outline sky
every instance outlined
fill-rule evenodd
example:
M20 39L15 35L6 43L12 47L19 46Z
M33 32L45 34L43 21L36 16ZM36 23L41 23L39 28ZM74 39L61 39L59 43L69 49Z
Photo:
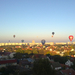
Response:
M8 42L10 39L10 42L21 42L22 38L24 41L25 42L32 42L32 40L35 40L35 42L41 42L42 39L45 39L47 43L48 42L69 42L69 35L71 35L75 36L75 0L0 0L0 42ZM51 36L52 36L52 32L55 32L53 39ZM74 43L75 39L75 37L73 40ZM15 38L12 36L15 35Z

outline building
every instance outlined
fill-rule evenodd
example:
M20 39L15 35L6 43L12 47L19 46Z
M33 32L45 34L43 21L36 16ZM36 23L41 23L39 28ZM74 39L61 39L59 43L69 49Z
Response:
M17 65L17 60L15 59L11 59L7 60L0 60L0 68L5 67L11 65Z
M65 69L67 70L62 70L60 71L60 75L75 75L75 71L72 69Z
M50 42L50 45L54 45L54 42Z
M59 62L53 62L51 66L53 68L51 69L58 70L62 68Z
M75 44L75 42L72 43Z
M35 43L34 39L33 41L32 39L32 43Z
M63 45L68 43L65 42L59 42L54 44L62 44Z
M67 44L72 44L72 42L67 42Z
M73 66L73 61L72 63L69 59L66 63L65 61L65 65L71 66L72 64Z

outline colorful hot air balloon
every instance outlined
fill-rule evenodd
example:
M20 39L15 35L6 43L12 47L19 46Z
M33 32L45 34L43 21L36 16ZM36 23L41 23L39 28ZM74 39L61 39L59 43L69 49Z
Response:
M44 39L42 40L41 41L42 45L44 45L46 41Z
M15 35L12 36L15 38Z
M69 37L70 42L71 41L72 41L74 37L71 35Z

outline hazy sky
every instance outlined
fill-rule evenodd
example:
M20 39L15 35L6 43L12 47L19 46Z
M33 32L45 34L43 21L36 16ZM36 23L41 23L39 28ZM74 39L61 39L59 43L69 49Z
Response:
M21 41L23 38L25 42L32 42L30 41L35 40L37 42L42 41L40 40L44 39L48 42L65 42L69 41L68 36L71 35L75 36L75 0L0 0L0 42L8 42L9 39L11 43L12 42L21 42ZM55 32L55 34L53 38L50 36L52 36L52 32ZM13 35L16 35L15 39L14 37L13 39ZM75 38L72 40L75 41Z

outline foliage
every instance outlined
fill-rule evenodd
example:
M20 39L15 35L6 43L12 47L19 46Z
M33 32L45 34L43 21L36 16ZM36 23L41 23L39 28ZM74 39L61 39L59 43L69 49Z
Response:
M39 54L44 54L44 50L39 50Z
M6 68L4 67L1 68L0 71L2 74L3 75L9 75L10 73L15 74L16 67L14 66L7 66Z
M73 51L68 54L72 55L75 55L75 51Z
M69 52L65 52L64 55L65 56L69 56Z
M25 51L20 48L19 48L15 51L21 53L25 53Z
M50 57L51 55L50 54L46 54L46 56Z
M69 59L66 57L60 57L59 55L55 55L54 57L54 61L57 62L62 63L60 64L65 64L65 62Z
M29 50L25 50L25 53L30 54L32 53L32 51L28 49Z
M37 50L33 50L33 54L38 54L38 51Z
M14 54L14 58L21 59L22 58L22 54L18 52L19 53Z
M34 62L33 69L33 75L56 75L54 70L52 70L51 65L48 59L39 59L39 60Z

